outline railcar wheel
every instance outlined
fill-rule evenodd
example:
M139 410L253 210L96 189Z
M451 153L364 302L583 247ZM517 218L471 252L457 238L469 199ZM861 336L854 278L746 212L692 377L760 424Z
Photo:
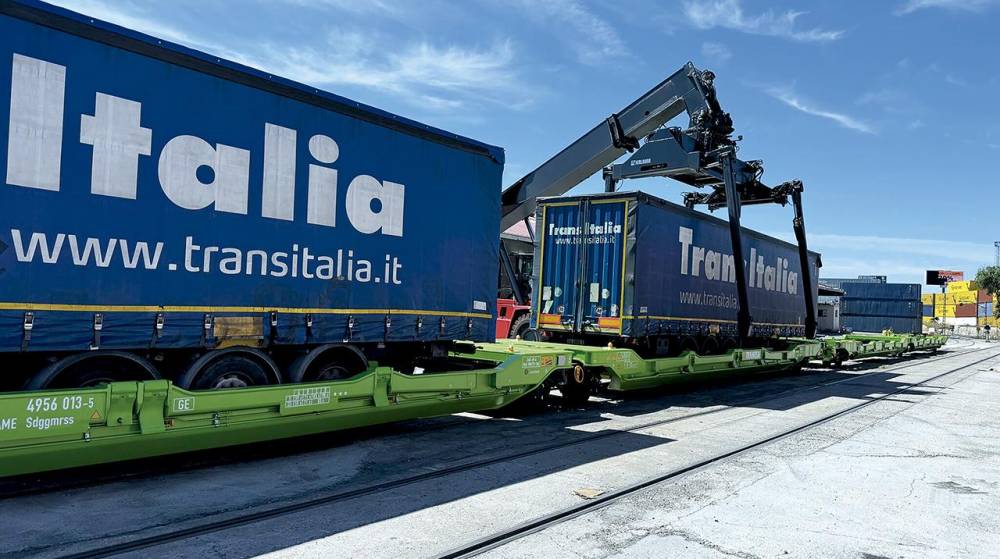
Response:
M585 404L589 399L592 391L591 382L591 376L581 364L575 364L573 368L563 371L561 382L557 386L564 400L567 405L576 406Z
M833 362L833 366L836 370L842 368L844 361L846 357L846 350L840 349L836 351L836 354Z

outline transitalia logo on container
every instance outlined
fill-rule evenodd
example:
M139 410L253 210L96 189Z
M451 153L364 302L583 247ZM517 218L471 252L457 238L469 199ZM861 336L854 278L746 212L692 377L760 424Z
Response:
M616 242L616 238L622 233L622 225L611 221L606 221L599 224L590 224L585 227L579 226L557 226L551 222L548 226L547 235L554 240L554 244L612 244Z
M689 275L715 281L736 283L735 259L733 255L701 247L694 243L694 233L692 229L680 225L678 239L681 246L680 265L680 275ZM744 261L744 268L749 269L748 280L748 287L796 295L798 286L798 273L789 269L788 259L780 257L774 258L774 265L766 264L764 255L759 254L755 248L751 248L748 262Z

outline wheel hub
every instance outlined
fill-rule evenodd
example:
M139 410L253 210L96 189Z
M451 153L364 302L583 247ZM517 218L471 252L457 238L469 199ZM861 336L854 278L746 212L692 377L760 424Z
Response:
M216 382L213 388L219 389L236 388L241 388L248 387L249 383L239 375L231 373L221 376Z
M350 375L347 369L339 365L329 365L319 370L316 376L316 380L324 381L327 380L338 380L346 378Z

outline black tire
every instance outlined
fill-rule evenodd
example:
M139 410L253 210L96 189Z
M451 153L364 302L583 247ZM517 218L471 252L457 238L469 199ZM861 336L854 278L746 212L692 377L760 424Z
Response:
M269 376L263 365L253 359L243 355L234 354L222 356L210 362L195 375L188 385L181 388L198 390L240 388L254 386L262 386L270 384Z
M367 360L355 350L344 347L342 348L335 348L324 351L314 358L310 360L311 354L303 355L293 363L289 369L288 381L292 383L344 380L352 377L366 370L368 366Z
M699 354L699 346L698 342L694 337L690 336L683 336L679 341L677 346L680 355L687 351L692 351Z
M721 353L721 344L716 336L709 336L702 340L701 349L701 355L717 355Z
M320 365L308 373L307 381L321 381L344 380L355 375L345 366L339 363L333 362Z
M23 390L33 390L95 387L113 382L155 380L161 378L154 367L145 360L137 356L116 352L106 355L78 354L49 365L31 377L24 386Z
M526 339L525 335L530 328L530 317L529 313L523 313L512 322L509 330L508 337L512 339L519 336L523 339Z
M522 336L522 341L542 341L542 336L538 329L528 328Z
M725 337L722 341L722 348L723 352L727 352L734 349L738 348L739 344L736 338L732 337Z

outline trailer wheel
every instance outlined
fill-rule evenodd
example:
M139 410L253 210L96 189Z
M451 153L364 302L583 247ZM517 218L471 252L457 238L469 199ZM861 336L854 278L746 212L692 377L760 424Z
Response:
M515 319L511 324L510 329L508 334L508 338L515 338L519 337L524 340L525 333L530 329L530 315L527 313L522 313L522 315Z
M733 337L725 337L722 341L722 351L727 352L731 350L737 349L739 345L737 340Z
M187 371L176 380L176 384L181 388L194 390L238 388L276 384L281 384L281 379L277 367L267 355L255 349L247 347L234 347L207 353L190 366Z
M702 341L701 351L703 355L716 355L720 353L720 344L718 340L715 336L708 336Z
M119 381L133 381L156 380L161 378L154 366L145 359L127 352L113 351L75 354L64 358L47 366L31 377L25 385L23 390L37 390L67 388L87 388Z
M691 351L697 353L699 352L699 346L698 342L694 337L690 336L685 336L680 339L678 345L679 353L682 354L686 351Z
M316 348L295 360L289 369L287 379L292 383L341 380L352 377L368 369L368 361L364 354L354 346L340 345L325 345Z
M527 328L523 333L521 337L522 341L542 341L542 336L539 330L531 328Z

